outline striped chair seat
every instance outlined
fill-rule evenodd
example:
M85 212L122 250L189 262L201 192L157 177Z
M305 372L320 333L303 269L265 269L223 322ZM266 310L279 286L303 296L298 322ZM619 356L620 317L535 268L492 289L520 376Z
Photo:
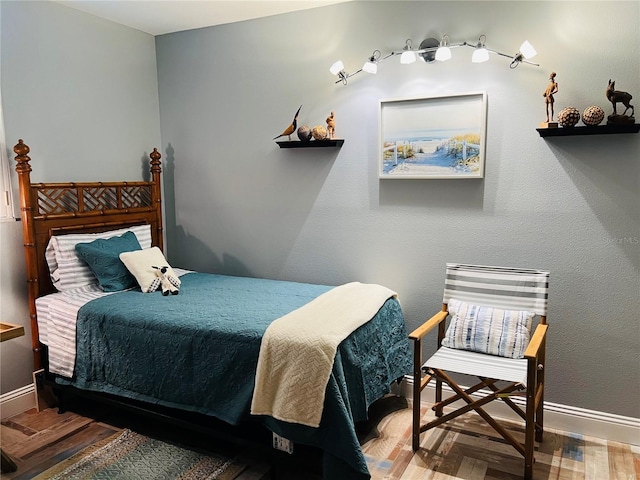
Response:
M526 388L527 374L527 359L516 359L478 353L470 351L442 347L430 358L424 363L423 369L433 368L445 370L458 373L502 380L521 384Z

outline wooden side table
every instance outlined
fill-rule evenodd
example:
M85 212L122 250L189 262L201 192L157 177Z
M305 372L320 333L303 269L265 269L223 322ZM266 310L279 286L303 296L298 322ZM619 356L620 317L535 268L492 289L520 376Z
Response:
M24 327L19 325L15 325L3 322L0 322L0 343L17 337L23 336L25 333ZM0 468L1 472L5 473L14 472L17 470L17 466L13 460L0 448L0 455L1 459Z
M4 341L24 335L25 331L23 326L10 324L8 323L0 322L0 341L4 342Z

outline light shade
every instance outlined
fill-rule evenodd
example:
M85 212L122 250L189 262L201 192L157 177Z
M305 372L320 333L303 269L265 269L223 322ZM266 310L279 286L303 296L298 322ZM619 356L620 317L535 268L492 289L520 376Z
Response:
M472 62L475 63L480 63L485 62L489 60L489 54L487 50L484 46L478 46L474 51L472 57Z
M377 63L381 56L381 52L376 49L369 58L363 65L362 70L368 73L373 74L377 74Z
M410 64L415 62L416 61L416 57L415 52L407 50L404 50L402 54L400 59L400 63L403 64Z
M340 71L344 70L344 65L342 61L341 60L337 60L330 68L330 71L333 75L337 75Z
M362 68L362 70L368 73L372 74L376 74L377 72L377 63L374 62L376 61L368 61L366 62L365 62Z
M528 59L532 58L537 55L537 52L533 46L526 40L521 44L520 51L525 58Z
M452 56L450 48L447 46L440 46L437 50L435 55L435 59L438 61L445 61L450 60Z
M446 61L452 58L451 51L449 47L449 37L446 33L442 38L436 51L435 58L438 61Z

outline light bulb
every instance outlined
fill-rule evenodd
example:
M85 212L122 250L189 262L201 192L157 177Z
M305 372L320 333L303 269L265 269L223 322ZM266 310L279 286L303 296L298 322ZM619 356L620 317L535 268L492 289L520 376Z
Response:
M446 46L440 46L437 50L435 55L435 59L438 61L446 61L450 59L452 55L451 52L450 48Z
M526 40L521 44L520 51L525 58L528 59L532 58L537 55L537 51L535 49L531 44L531 43Z
M487 50L484 46L478 46L474 51L472 57L472 62L475 63L480 63L485 62L489 60L489 54Z
M407 50L404 50L402 54L400 59L400 63L403 64L410 64L416 62L416 57L415 52Z
M337 60L330 68L330 71L333 75L337 75L340 71L344 70L344 65L342 61L341 60Z
M377 64L372 61L367 61L363 66L363 71L364 71L371 74L376 74L377 72Z

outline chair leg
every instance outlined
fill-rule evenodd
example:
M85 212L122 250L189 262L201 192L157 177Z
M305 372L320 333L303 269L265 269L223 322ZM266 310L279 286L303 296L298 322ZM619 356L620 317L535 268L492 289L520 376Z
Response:
M544 424L544 391L545 369L545 359L546 341L543 341L539 352L538 361L539 367L537 371L537 385L539 398L536 398L537 403L535 424L536 426L535 438L537 442L543 442Z
M414 376L412 402L412 447L413 451L417 451L419 449L420 439L420 421L421 403L420 398L421 394L421 390L420 386L421 382L421 378L419 374Z
M543 442L544 426L544 410L543 412L544 404L544 387L542 389L539 402L537 406L535 417L535 441L539 442Z
M526 397L525 426L524 459L525 461L524 480L532 480L533 476L534 452L535 446L534 442L536 429L536 397L538 381L537 374L537 363L535 358L528 360Z
M412 392L412 447L413 451L417 451L419 449L420 437L420 421L422 381L422 349L421 345L422 343L420 338L416 338L413 345L414 351L413 379Z
M435 404L436 406L434 410L436 417L443 417L443 406L442 402L443 396L443 381L437 375L436 377L435 400Z

